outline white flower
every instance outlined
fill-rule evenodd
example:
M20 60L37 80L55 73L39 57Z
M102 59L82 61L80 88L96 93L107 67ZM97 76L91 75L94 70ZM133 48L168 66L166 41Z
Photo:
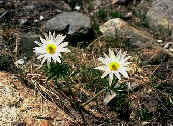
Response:
M115 75L120 81L121 79L120 72L125 78L129 78L127 71L128 71L128 64L130 64L130 62L126 61L132 56L126 56L126 52L122 53L121 50L120 50L116 56L115 56L114 52L110 49L109 50L109 56L105 54L104 53L105 58L101 57L98 60L102 62L104 64L101 66L99 66L94 69L98 69L104 71L104 72L101 78L103 78L109 74L109 84L111 85L113 79L113 75Z
M68 44L68 42L63 42L63 41L66 36L64 36L60 34L59 33L56 37L54 32L52 35L50 31L48 36L46 33L45 35L45 39L44 39L40 37L41 42L35 41L34 41L38 46L39 44L39 47L35 47L34 50L34 51L38 56L39 54L38 59L42 59L41 65L42 64L47 61L48 65L53 59L54 62L58 62L61 63L60 56L61 58L61 52L69 52L71 51L67 48L65 48Z

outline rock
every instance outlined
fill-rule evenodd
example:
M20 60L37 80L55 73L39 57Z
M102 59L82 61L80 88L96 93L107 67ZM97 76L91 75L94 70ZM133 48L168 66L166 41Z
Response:
M92 2L91 0L91 5L93 5L89 8L95 10L99 8L102 4L102 2L105 2L101 0L93 0Z
M46 120L44 120L40 122L40 126L53 126L53 124L52 124L48 121Z
M131 1L134 1L132 0L117 0L117 3L120 4L127 4Z
M132 12L128 12L124 17L125 18L129 19L127 18L132 18L133 14Z
M80 11L81 7L81 6L76 5L74 9L77 11Z
M20 120L20 116L19 118L18 113L19 113L16 107L14 106L10 107L12 106L8 107L10 106L6 106L4 107L0 107L0 119L1 117L0 124L2 126L12 126L10 125L14 124Z
M158 65L162 63L167 61L168 57L168 55L166 51L159 49L154 51L156 52L149 58L150 60L150 64L157 65L158 63Z
M0 97L1 95L0 100L0 116L1 120L0 121L0 125L6 124L7 125L11 125L11 124L16 122L19 121L20 117L18 115L19 112L15 106L15 102L16 104L19 100L19 93L13 88L9 85L7 84L8 82L8 76L3 75L0 71Z
M3 7L7 2L7 0L0 0L0 7Z
M56 31L64 33L69 34L68 41L72 42L73 45L76 45L77 42L87 41L88 40L92 40L94 38L94 34L91 28L91 22L89 17L78 12L64 12L47 21L43 28L46 31Z
M71 11L72 10L70 6L68 5L70 4L68 4L63 1L57 1L56 3L56 7L61 10L64 11Z
M163 40L157 40L157 43L163 43Z
M39 40L40 36L41 35L38 35L32 32L27 32L29 33L24 33L21 38L21 45L20 43L21 47L20 46L22 53L23 56L28 57L32 56L33 54L33 49L36 45L34 42L34 41Z
M5 106L12 105L19 101L20 97L19 99L19 93L13 88L9 86L7 86L3 83L1 81L0 85L1 89L0 87L0 97L1 95L0 102L0 106L4 106L5 104Z
M142 62L140 63L144 64L146 64L159 65L161 63L166 62L171 55L170 56L168 50L166 50L166 49L155 46L152 46L155 44L150 43L149 45L148 43L148 47L147 45L146 47L147 43L144 47L143 45L143 49L141 51L141 55L140 53L141 57L140 55Z
M60 13L64 10L71 10L71 8L63 1L43 1L37 0L39 1L34 1L30 2L24 1L23 6L15 9L15 21L19 23L21 26L24 25L29 26L38 25L38 22L34 22L37 20L40 21L43 19L41 18L40 20L40 15L42 18L43 16L45 21L47 18L47 20ZM58 11L56 10L61 9Z
M47 23L43 26L45 29L46 30L62 31L66 29L65 28L69 26L69 28L68 33L71 34L75 33L84 28L90 29L91 28L91 24L90 19L88 16L81 14L83 13L75 12L65 12L63 13L62 13L51 19L47 21Z
M157 29L155 30L160 30L160 28L168 29L169 30L173 28L173 10L172 5L173 7L173 1L171 0L157 0L152 3L152 6L147 13L146 17L148 21L149 26L152 28Z
M173 52L173 42L169 42L165 44L164 47L164 48L170 50L168 51Z
M65 120L64 113L57 108L56 104L42 98L42 95L33 89L25 87L25 83L24 83L20 81L17 77L11 74L3 72L0 72L0 121L0 125L3 126L9 126L16 125L18 126L24 124L28 126L64 126Z
M117 94L115 92L111 91L112 92L107 92L105 97L103 101L105 105L110 105L111 101L115 98Z
M150 41L156 41L148 32L140 30L130 25L126 22L119 18L114 18L116 19L112 19L108 21L99 27L101 32L102 32L104 36L108 36L114 38L116 37L114 36L120 36L120 37L128 39L131 45L134 45L138 43L140 44L143 43Z

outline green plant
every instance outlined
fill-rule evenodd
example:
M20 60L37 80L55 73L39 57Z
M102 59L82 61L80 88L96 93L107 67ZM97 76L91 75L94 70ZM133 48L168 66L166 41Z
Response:
M138 114L141 119L141 120L146 121L151 120L152 116L154 115L146 110L148 109L142 108L140 109Z
M3 70L8 71L10 67L9 65L12 64L12 58L9 56L4 55L0 55L0 70Z
M48 64L50 65L44 65L44 71L46 74L48 78L47 77L47 81L51 79L55 80L57 85L58 85L58 81L61 79L64 80L68 78L70 74L71 70L70 71L70 66L67 64L53 63Z
M84 83L84 88L87 89L96 89L96 91L100 90L101 89L106 86L107 86L108 80L105 78L100 78L101 74L102 73L98 70L94 70L93 68L88 68L84 65L82 65L81 68L80 72L81 78L81 82Z
M107 16L107 11L103 9L102 9L98 11L97 14L100 19L104 20Z
M122 17L121 13L117 11L113 11L112 13L111 11L111 17L114 18L122 18Z

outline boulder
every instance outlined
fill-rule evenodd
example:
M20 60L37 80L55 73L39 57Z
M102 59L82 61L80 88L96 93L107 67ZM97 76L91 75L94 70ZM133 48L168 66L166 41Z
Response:
M68 33L71 34L78 32L83 28L91 28L91 24L90 19L88 16L81 14L83 13L75 12L64 12L47 21L45 25L42 27L46 30L50 30L61 31L65 30L65 28L69 27L68 29Z
M43 26L43 30L46 31L55 31L67 34L69 35L66 40L72 42L72 45L76 45L79 42L88 41L93 39L94 38L94 34L92 29L91 28L91 22L89 17L81 13L77 12L64 12L60 14L59 14L53 18L47 21Z
M38 40L39 42L40 35L38 35L32 32L27 32L29 33L24 33L21 38L21 42L20 46L22 53L23 56L28 57L32 56L33 54L33 48L37 45L33 42Z
M25 86L25 83L21 82L19 78L14 75L8 73L2 72L0 72L0 119L0 125L3 126L10 126L14 125L17 126L21 125L34 126L50 126L54 125L63 126L65 125L65 117L64 113L57 108L56 104L49 101L45 99L43 99L42 95L33 89L29 88Z
M152 4L152 6L148 11L146 16L148 23L150 27L155 29L160 30L160 28L168 29L169 30L173 28L173 1L171 0L155 0Z
M124 38L129 40L130 44L136 44L138 43L139 44L151 41L155 41L155 40L150 33L147 32L136 28L130 25L126 22L119 18L114 18L116 19L112 19L108 21L99 27L101 32L102 32L104 36L108 36L114 38L117 36L120 37Z

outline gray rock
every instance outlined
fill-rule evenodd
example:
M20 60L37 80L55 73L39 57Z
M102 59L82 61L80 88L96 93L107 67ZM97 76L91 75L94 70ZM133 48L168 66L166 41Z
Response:
M21 50L23 54L23 56L29 57L33 55L33 49L36 45L34 42L34 41L39 40L40 36L41 35L38 35L32 32L27 32L29 33L24 33L22 36L21 41L21 45L20 43L21 47Z
M71 11L72 10L70 6L70 5L63 1L57 1L56 3L56 7L61 10L66 11Z
M147 13L146 17L148 21L149 26L152 28L157 29L155 30L160 30L160 28L168 29L168 30L173 28L173 1L171 0L155 0L152 4L152 6Z
M0 6L5 4L7 1L8 0L0 0Z
M64 10L66 10L70 11L71 9L65 2L61 1L34 1L30 2L28 1L24 1L25 5L20 8L16 8L15 11L15 19L22 27L22 25L26 25L28 27L30 25L39 24L37 23L40 19L40 16L43 16L45 21L60 13Z
M69 25L68 32L70 34L76 33L78 32L82 30L80 29L89 29L91 28L91 24L90 19L88 16L81 14L83 13L75 12L65 12L63 13L62 13L51 19L47 21L45 25L43 27L46 31L49 30L60 31L64 31Z
M107 92L105 97L104 98L103 102L104 102L105 105L109 105L109 102L110 104L112 100L116 97L116 93L112 91L111 92Z
M104 36L108 36L114 38L117 36L124 38L129 40L129 44L134 45L143 43L148 42L156 41L152 36L151 34L145 31L141 30L138 29L130 25L126 22L119 18L114 18L116 19L112 19L108 21L99 27L101 32L102 32Z

